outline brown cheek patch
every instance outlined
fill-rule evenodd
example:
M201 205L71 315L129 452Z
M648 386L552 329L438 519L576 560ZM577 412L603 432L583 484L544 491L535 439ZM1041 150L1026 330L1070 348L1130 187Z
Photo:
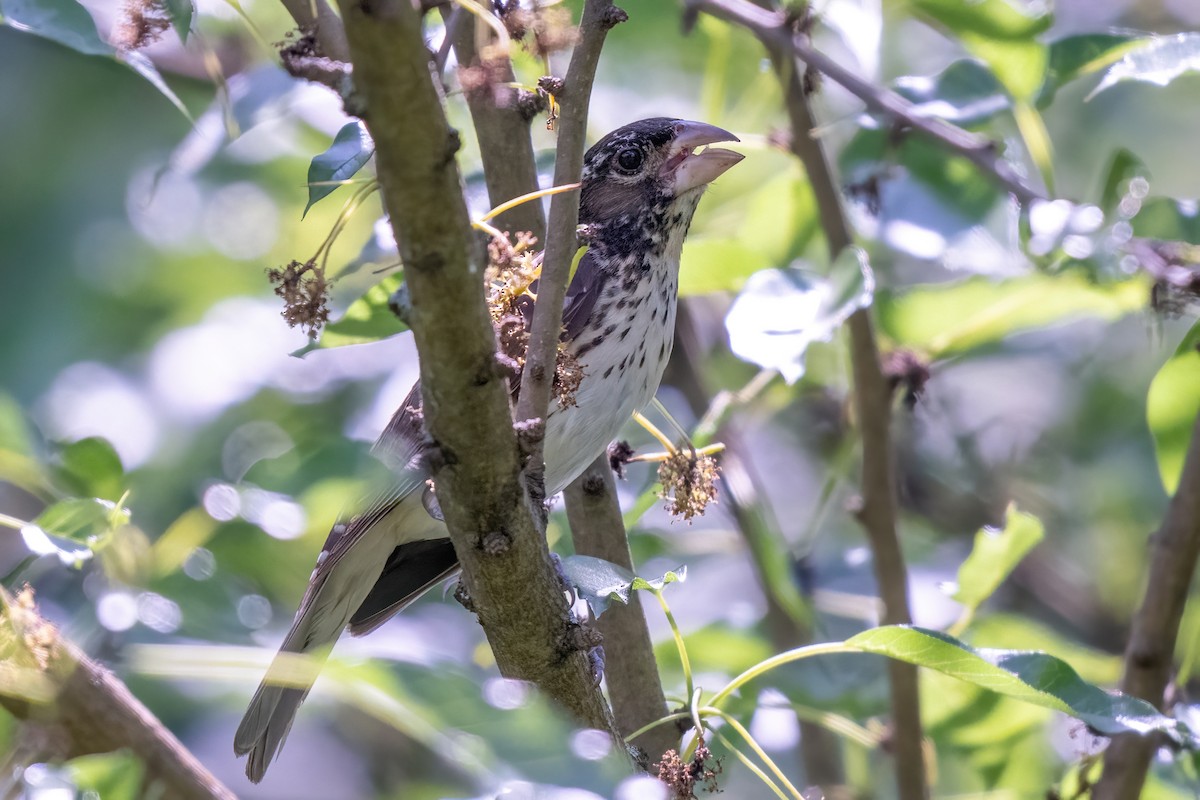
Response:
M638 205L641 198L636 186L606 181L588 191L583 199L587 218L594 220L610 219L621 214L634 211Z

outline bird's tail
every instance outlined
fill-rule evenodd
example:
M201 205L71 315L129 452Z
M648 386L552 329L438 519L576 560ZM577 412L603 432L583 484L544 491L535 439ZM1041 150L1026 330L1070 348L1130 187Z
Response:
M307 696L332 645L332 641L322 642L320 646L308 646L303 637L297 637L297 627L302 620L298 619L253 697L235 735L234 750L239 757L249 755L246 771L248 778L255 783L261 781L267 768L278 752L289 732L299 707Z

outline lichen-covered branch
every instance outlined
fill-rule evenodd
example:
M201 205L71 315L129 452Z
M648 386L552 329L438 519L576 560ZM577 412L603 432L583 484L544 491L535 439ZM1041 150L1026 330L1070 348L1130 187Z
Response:
M518 420L545 419L548 408L562 325L562 309L572 258L577 249L577 234L579 197L576 192L554 195L550 207L548 232L536 307L533 319L516 414ZM561 87L556 86L554 94L560 106L554 180L556 186L579 182L582 170L588 111L594 77L604 40L609 29L628 17L609 0L586 0L580 24L579 36ZM532 449L531 464L536 475L540 475L542 452L539 444Z
M604 637L605 671L614 714L620 731L626 735L664 716L667 706L639 593L632 592L628 605L613 604L597 623ZM632 571L634 567L619 506L616 502L615 485L606 455L601 455L565 492L566 506L576 552L612 562ZM651 763L658 761L668 749L678 749L679 736L674 726L658 725L630 742L644 749Z
M235 795L218 781L130 691L114 674L89 658L36 613L29 589L15 598L0 590L0 623L6 676L16 671L27 674L46 690L44 698L24 699L7 692L0 695L0 705L22 722L21 742L28 747L30 758L61 760L128 749L145 767L144 795L196 800L234 800Z
M910 624L906 568L897 533L894 454L890 434L892 392L883 373L870 311L862 308L849 318L855 410L863 444L860 520L870 542L878 585L885 608L883 624ZM784 16L766 11L743 0L695 0L689 7L703 10L751 29L766 47L784 87L786 107L792 128L791 149L801 159L814 192L831 258L853 243L839 189L821 144L810 135L814 123L803 83L798 40ZM894 761L898 792L902 800L920 800L928 796L924 765L923 744L916 667L889 660L888 667L891 691L892 729L890 748Z
M1177 490L1169 505L1161 527L1151 540L1152 555L1144 598L1134 618L1126 651L1121 690L1144 699L1166 711L1164 696L1170 681L1179 628L1200 553L1200 419L1198 415ZM1163 743L1159 737L1125 734L1114 738L1105 752L1102 777L1093 793L1094 800L1123 800L1140 796L1151 761L1156 751Z
M583 724L615 733L610 712L594 680L586 652L580 648L559 581L521 480L522 455L510 416L506 380L497 363L492 322L483 297L483 246L470 227L456 158L460 137L448 126L430 54L423 41L420 12L407 0L377 0L367 3L343 0L341 8L364 119L374 139L380 190L396 235L413 306L409 320L420 356L424 421L432 445L430 463L436 481L439 503L463 571L464 583L504 676L532 681Z

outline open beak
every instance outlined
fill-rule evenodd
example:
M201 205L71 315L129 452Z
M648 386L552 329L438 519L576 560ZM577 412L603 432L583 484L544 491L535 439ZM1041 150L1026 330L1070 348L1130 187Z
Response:
M668 157L661 169L661 174L674 185L674 196L707 185L743 159L744 155L725 149L708 147L696 153L696 148L720 142L740 141L735 135L718 127L704 123L689 121L681 121L675 124L675 137L672 141Z

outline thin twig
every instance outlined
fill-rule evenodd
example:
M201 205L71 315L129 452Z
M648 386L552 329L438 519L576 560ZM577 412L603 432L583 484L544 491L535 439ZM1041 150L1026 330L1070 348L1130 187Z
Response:
M1121 686L1122 691L1140 697L1165 710L1165 693L1169 684L1180 623L1200 552L1200 419L1198 415L1177 490L1169 505L1161 527L1151 540L1152 555L1144 599L1132 623ZM1094 800L1123 800L1140 796L1151 760L1163 742L1160 737L1124 734L1114 738L1105 752L1102 776L1093 793Z
M577 194L555 195L551 202L547 240L539 288L516 411L516 420L546 419L561 332L563 303L573 256L578 248L576 230L578 223L579 201ZM594 77L607 31L628 17L609 0L586 0L580 24L579 38L572 55L562 89L556 94L560 106L554 185L578 183L581 178L588 111ZM540 441L530 452L532 492L535 496L541 487L542 453Z
M311 32L315 38L323 56L341 62L349 62L350 53L341 19L326 0L280 0L302 32Z
M914 105L897 94L868 82L813 48L805 36L794 31L783 14L762 8L746 0L684 0L690 13L701 11L742 26L753 32L776 57L793 56L829 78L863 101L869 110L887 116L902 128L909 128L937 141L945 147L961 155L1024 204L1047 197L1045 192L1029 184L1002 155L996 142L917 111ZM794 135L808 137L809 131L794 131Z
M862 459L861 504L858 515L870 542L879 590L885 606L884 624L910 624L907 573L896 527L895 465L890 432L892 393L884 376L869 310L861 309L849 318L855 409L863 445ZM801 56L806 59L813 54L781 14L766 11L743 0L692 0L688 8L702 10L749 28L767 48L785 90L785 100L792 129L791 149L804 165L816 199L832 262L845 247L852 246L852 237L842 204L841 194L821 144L809 135L814 125L802 78ZM904 800L922 800L927 794L916 667L896 661L888 661L893 725L891 745L899 796ZM842 84L847 73L824 58L818 68L835 67L830 77ZM873 97L884 97L880 90L854 81L846 82ZM1033 198L1026 186L1013 184L1009 190L1026 198ZM992 169L998 180L1004 175Z

